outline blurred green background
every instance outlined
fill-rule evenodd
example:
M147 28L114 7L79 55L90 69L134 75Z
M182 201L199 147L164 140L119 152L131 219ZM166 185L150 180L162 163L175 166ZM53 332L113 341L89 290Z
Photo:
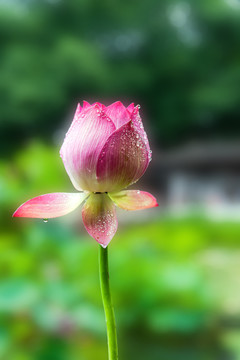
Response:
M59 156L59 150L78 102L83 100L98 101L108 104L119 99L126 105L133 101L141 104L141 112L153 151L153 161L141 183L135 184L135 188L153 192L160 201L160 208L124 215L124 211L119 211L119 231L109 246L111 282L118 328L120 359L159 360L240 360L240 223L240 142L240 2L236 0L141 0L104 1L84 0L0 0L0 288L0 360L107 360L106 333L98 279L98 246L84 231L80 212L76 211L68 216L45 223L40 220L11 218L13 211L24 201L34 196L55 191L74 191ZM176 162L176 155L181 149L192 144L197 142L202 152L207 141L210 150L200 156L191 171L196 180L190 197L190 187L186 186L187 194L179 192L179 174L186 172L186 158ZM216 141L218 146L211 164L207 163L212 154L211 150ZM224 179L228 196L218 186L219 179ZM227 163L235 157L230 169ZM169 169L168 154L172 161ZM185 174L181 181L187 183Z

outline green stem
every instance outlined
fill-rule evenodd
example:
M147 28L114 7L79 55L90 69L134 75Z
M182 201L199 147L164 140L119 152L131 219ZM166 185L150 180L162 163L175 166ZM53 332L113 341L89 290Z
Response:
M117 339L115 319L113 307L111 297L109 282L108 259L108 248L104 248L99 244L99 263L100 283L102 298L105 314L107 330L108 346L108 350L109 360L118 360L118 352Z

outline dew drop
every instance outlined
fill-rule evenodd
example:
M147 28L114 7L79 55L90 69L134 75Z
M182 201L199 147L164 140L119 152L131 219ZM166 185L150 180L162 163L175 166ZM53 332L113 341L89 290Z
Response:
M45 217L43 220L44 223L47 223L48 221L47 217L46 219Z

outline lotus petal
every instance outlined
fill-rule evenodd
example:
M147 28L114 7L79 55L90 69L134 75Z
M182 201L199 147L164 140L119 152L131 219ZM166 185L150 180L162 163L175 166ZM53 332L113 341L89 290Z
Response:
M102 185L100 191L112 192L124 189L131 184L137 181L144 173L149 163L149 154L148 147L144 139L140 135L138 131L131 120L128 123L122 126L109 136L99 156L97 167L97 179Z
M117 206L123 209L128 210L140 210L159 206L154 196L147 192L136 190L126 190L116 193L110 193L108 194L109 196Z
M131 118L135 128L137 131L139 135L145 144L148 152L148 156L150 162L151 159L151 153L152 153L150 149L148 140L147 135L144 129L141 117L140 118L139 110L140 106L138 104L133 110L131 116Z
M98 158L102 148L110 135L114 132L115 128L114 124L99 107L98 103L75 115L73 122L66 136L60 152L65 168L74 186L77 190L100 191L98 188L98 183L96 177L96 167Z
M113 237L117 229L118 224L117 222L115 206L107 194L102 193L96 194L92 193L89 197L84 205L82 212L82 216L85 227L87 231L98 243L104 247L106 247Z
M24 203L14 212L13 217L44 218L53 218L62 216L68 214L74 210L88 197L88 193L83 192L81 193L52 193L39 196L31 199Z
M105 111L106 115L110 117L114 123L117 129L128 122L130 119L130 115L129 113L123 104L119 101L117 101L106 108Z
M90 107L92 107L97 104L101 110L104 110L105 109L105 105L102 104L98 102L96 102L93 104L92 105L88 103L88 102L84 100L83 103L83 110L85 110Z
M127 109L131 115L132 111L133 113L134 107L135 109L134 103L131 103L127 108Z

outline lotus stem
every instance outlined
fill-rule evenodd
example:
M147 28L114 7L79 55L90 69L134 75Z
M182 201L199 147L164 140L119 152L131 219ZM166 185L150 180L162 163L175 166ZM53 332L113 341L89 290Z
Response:
M110 289L109 281L108 258L108 247L104 248L99 244L99 264L100 284L103 304L105 315L107 331L108 347L108 360L118 360L118 350L117 339L116 326L113 306L112 303Z

